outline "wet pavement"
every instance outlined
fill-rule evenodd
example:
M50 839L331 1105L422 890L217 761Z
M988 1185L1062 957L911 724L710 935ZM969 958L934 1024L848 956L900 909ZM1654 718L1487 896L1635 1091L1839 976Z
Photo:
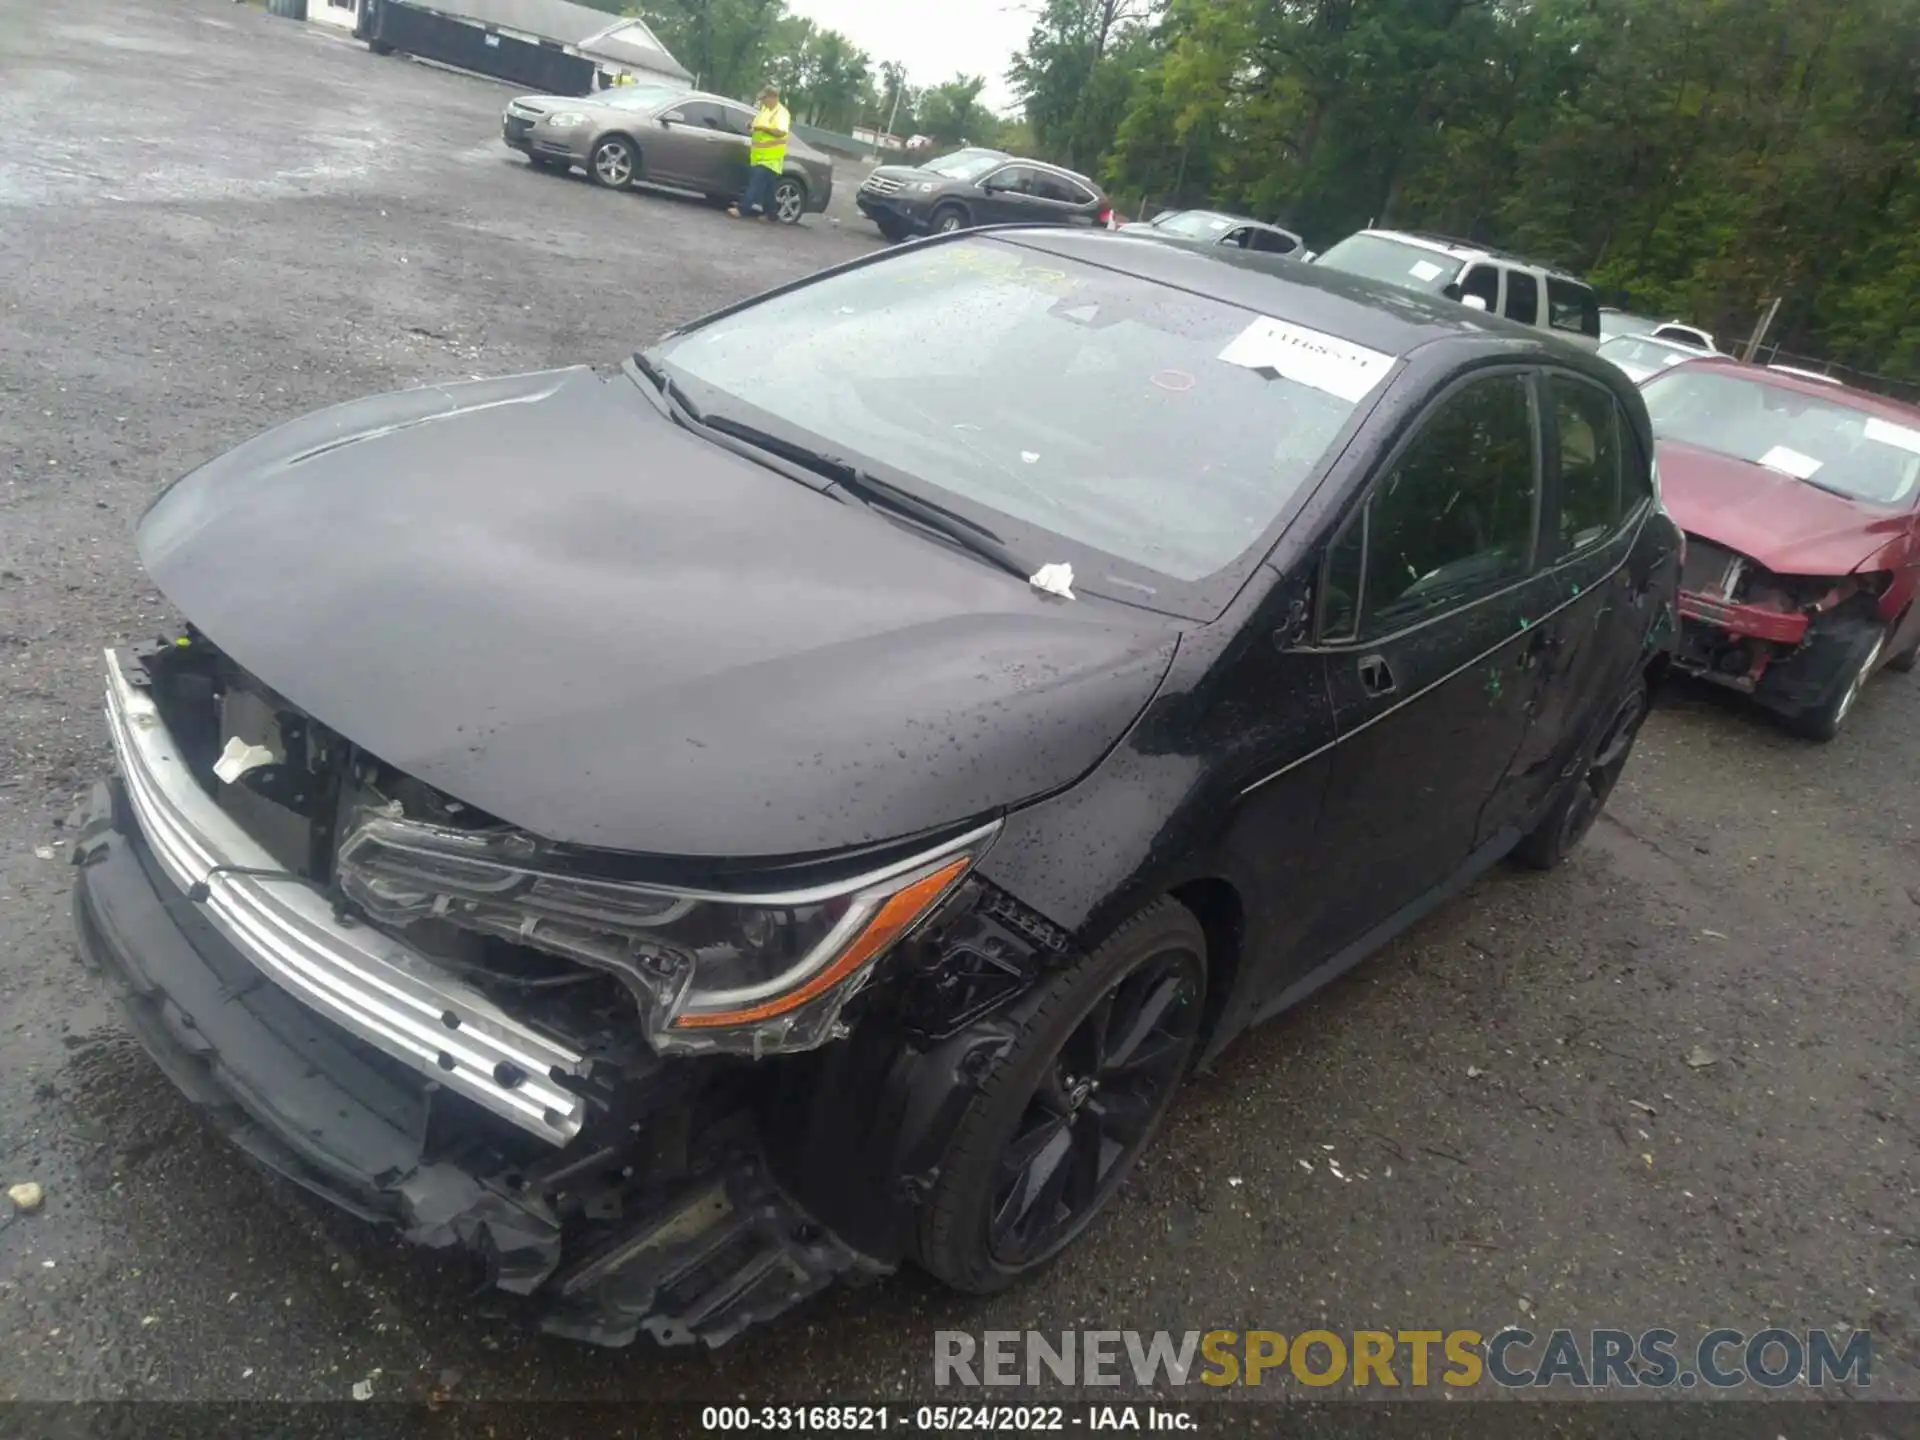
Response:
M104 761L97 650L165 623L129 543L139 512L167 480L261 428L336 400L428 381L614 359L676 321L873 247L869 228L812 216L799 231L744 224L696 201L611 193L533 172L497 142L505 86L369 53L318 29L224 2L0 3L0 609L0 1186L31 1179L47 1192L40 1214L0 1219L0 1398L346 1399L361 1380L380 1398L417 1398L450 1378L463 1398L875 1398L928 1392L934 1329L1581 1327L1869 1327L1876 1338L1872 1395L1920 1398L1920 726L1920 679L1889 675L1871 685L1843 738L1824 748L1790 740L1722 698L1687 688L1653 717L1607 818L1574 864L1548 877L1499 872L1308 1006L1246 1037L1188 1091L1113 1214L1040 1281L986 1302L949 1295L916 1274L825 1297L717 1352L601 1351L528 1335L464 1273L334 1215L252 1168L203 1126L145 1059L70 956L62 822Z

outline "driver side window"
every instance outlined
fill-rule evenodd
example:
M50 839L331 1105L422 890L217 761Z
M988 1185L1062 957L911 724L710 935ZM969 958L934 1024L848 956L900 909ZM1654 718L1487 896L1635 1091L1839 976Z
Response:
M1509 374L1474 381L1453 393L1429 414L1412 440L1378 481L1366 503L1350 517L1330 553L1322 624L1322 641L1377 639L1494 592L1526 576L1533 566L1540 480L1532 390L1525 376Z

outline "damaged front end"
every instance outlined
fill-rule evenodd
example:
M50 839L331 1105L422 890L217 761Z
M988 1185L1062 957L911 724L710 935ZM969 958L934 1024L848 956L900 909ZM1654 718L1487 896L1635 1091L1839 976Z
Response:
M912 1209L995 1035L991 1017L1066 949L1067 937L972 872L998 830L992 823L837 864L785 869L777 885L748 873L709 876L706 886L638 859L554 844L502 824L396 771L265 688L192 631L145 653L107 653L107 710L118 774L95 789L73 851L81 955L120 993L139 1037L170 1077L254 1158L367 1220L395 1226L416 1243L472 1251L502 1290L532 1298L545 1329L596 1342L720 1343L841 1277L882 1274L911 1252Z
M1784 709L1799 708L1827 686L1831 667L1822 642L1844 618L1871 611L1892 580L1885 572L1862 571L1840 576L1777 575L1749 557L1688 534L1679 607L1683 623L1674 663L1691 674Z

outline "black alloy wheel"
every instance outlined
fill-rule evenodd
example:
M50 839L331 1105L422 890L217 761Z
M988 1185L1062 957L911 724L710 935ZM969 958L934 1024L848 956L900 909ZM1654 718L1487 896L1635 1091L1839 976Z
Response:
M1056 1252L1086 1224L1139 1151L1167 1095L1175 1088L1198 1027L1197 991L1185 955L1161 955L1108 990L1056 1054L1028 1102L1015 1134L1001 1154L990 1227L992 1257L1004 1267L1021 1268Z
M1164 899L1139 914L1104 945L1021 1001L1018 1040L987 1077L960 1125L923 1216L920 1263L938 1277L963 1290L989 1294L1044 1265L1083 1232L1112 1197L1156 1130L1194 1054L1202 1024L1206 985L1204 936L1190 911Z
M1570 782L1540 825L1520 842L1514 852L1515 859L1529 868L1553 869L1575 850L1598 819L1631 754L1637 735L1649 712L1650 693L1644 676L1638 676L1618 705L1579 774Z

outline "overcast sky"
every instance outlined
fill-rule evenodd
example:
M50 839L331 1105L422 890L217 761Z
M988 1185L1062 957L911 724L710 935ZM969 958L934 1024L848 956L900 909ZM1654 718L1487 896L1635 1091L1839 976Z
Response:
M1025 0L841 0L788 0L790 11L813 20L818 26L838 30L869 54L875 65L892 59L906 66L910 85L925 86L950 80L958 73L985 75L988 83L982 97L997 111L1012 108L1003 73L1013 53L1024 46L1037 6Z

